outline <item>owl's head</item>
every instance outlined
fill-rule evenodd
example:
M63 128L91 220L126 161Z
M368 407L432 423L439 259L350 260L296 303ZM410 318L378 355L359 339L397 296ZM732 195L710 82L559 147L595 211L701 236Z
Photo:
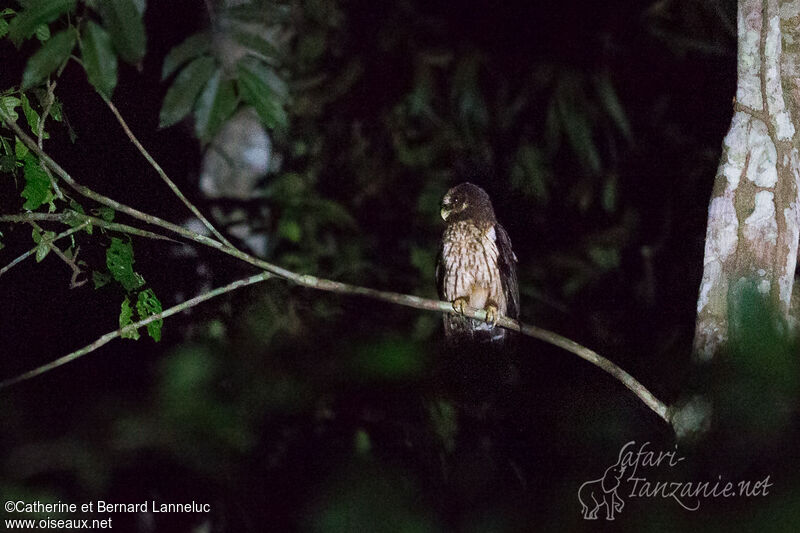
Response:
M446 193L442 200L440 213L443 219L447 222L451 222L470 219L479 220L494 221L494 214L490 199L487 193L481 188L471 183L466 182L455 186Z

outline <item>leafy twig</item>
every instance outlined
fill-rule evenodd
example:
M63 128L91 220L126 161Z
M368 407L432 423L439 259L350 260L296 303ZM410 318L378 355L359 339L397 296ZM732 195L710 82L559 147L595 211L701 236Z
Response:
M40 375L48 371L75 360L97 349L123 334L131 332L152 322L168 317L197 305L210 299L228 292L269 279L272 275L266 272L243 279L205 293L134 323L114 331L107 333L90 344L46 364L14 377L0 382L0 390L20 382Z
M38 247L37 246L22 254L0 270L0 277L16 265L35 253ZM79 225L63 232L57 235L52 239L51 244L61 239L71 235L83 229L91 223L87 221Z
M54 92L56 85L55 81L51 82L48 78L47 83L47 90L42 114L38 121L36 134L38 147L43 150L44 126L54 101ZM63 200L64 196L49 168L44 163L40 163L40 165L49 178L52 187L57 198Z
M74 256L71 259L54 244L54 240L46 241L48 248L71 269L72 273L70 284L71 289L79 287L86 283L88 279L79 282L78 279L84 272L77 264L77 257L80 247L76 247ZM36 222L31 221L30 224L41 233L45 233Z

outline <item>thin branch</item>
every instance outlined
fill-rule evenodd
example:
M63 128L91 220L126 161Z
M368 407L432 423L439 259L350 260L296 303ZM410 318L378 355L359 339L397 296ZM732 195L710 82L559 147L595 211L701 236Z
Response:
M16 265L35 253L38 247L37 246L22 254L0 270L0 277ZM51 244L61 239L71 235L83 229L91 223L87 221L80 225L65 231L55 236L51 242Z
M20 215L4 215L0 216L0 222L23 223L28 223L32 221L39 221L58 222L66 224L71 224L82 221L86 221L96 226L113 231L159 240L169 241L174 243L179 242L171 238L152 232L134 227L124 224L109 222L99 218L72 211L68 211L63 213L27 213Z
M71 289L79 287L87 282L88 278L79 282L78 279L84 272L77 263L77 258L80 247L76 247L75 252L72 258L69 257L56 246L52 240L46 243L51 251L69 267L72 273L70 284ZM35 222L31 220L30 224L41 233L43 234L44 230Z
M182 227L159 218L145 213L121 203L94 191L78 183L59 165L42 150L19 126L16 122L12 120L0 108L0 117L11 130L16 134L18 138L72 188L82 195L104 205L150 224L155 225L196 241L218 249L225 248L225 245L214 239L197 234Z
M40 375L48 371L73 361L99 348L114 339L153 322L173 315L190 308L210 299L228 292L269 279L272 275L266 272L243 279L205 293L134 323L117 330L107 333L90 344L46 364L14 377L0 382L0 390L20 382Z
M191 203L144 147L133 133L126 122L112 102L106 97L102 95L101 96L120 124L130 140L173 192L189 209L211 232L218 240L227 246L235 248L212 224L199 210L195 205Z
M38 121L36 134L38 147L43 150L44 127L47 117L48 117L55 99L54 92L56 85L55 81L51 83L48 77L47 86L46 99L42 114ZM49 168L41 162L40 165L48 177L55 193L58 198L62 200L65 199L56 181Z

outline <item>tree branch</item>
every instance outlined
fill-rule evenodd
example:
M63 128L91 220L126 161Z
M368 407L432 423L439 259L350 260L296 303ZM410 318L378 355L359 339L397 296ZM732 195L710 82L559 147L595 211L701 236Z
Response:
M233 248L234 247L212 224L199 210L195 205L191 203L144 147L133 133L123 118L118 110L109 99L102 95L100 95L115 116L129 139L154 169L173 192L189 209L211 232L218 240L227 246Z
M38 248L37 246L22 254L0 270L0 277L16 265L23 261L29 256L34 254ZM55 236L51 242L51 244L61 239L71 235L83 229L91 223L87 221L80 225L65 231Z
M43 111L39 119L37 131L35 132L37 136L37 143L39 148L43 150L44 127L47 118L50 112L55 99L54 92L56 85L55 80L51 83L48 77L47 84L47 90L45 98L45 103L43 107ZM65 199L58 185L49 168L45 165L40 163L40 165L48 176L50 182L57 197L62 200Z
M175 243L180 242L170 238L156 233L134 227L124 224L109 222L99 218L72 211L68 211L63 213L28 213L20 215L4 215L0 216L0 222L23 223L28 223L32 221L39 221L58 222L66 224L72 224L78 221L85 221L95 226L101 227L110 230L158 240L163 240Z
M114 331L107 333L88 345L46 364L14 377L0 382L0 390L20 382L40 375L48 371L73 361L97 349L125 333L131 332L152 322L168 317L195 306L207 300L242 287L263 281L273 276L269 273L263 273L249 277L210 291L134 323Z
M72 273L70 288L73 289L81 286L87 282L88 278L78 282L79 278L84 272L77 263L77 258L80 248L79 246L75 248L75 252L72 258L69 257L54 244L54 239L46 243L51 251L69 267ZM35 222L31 220L30 225L42 233L44 232L40 226Z
M16 122L12 120L0 108L0 119L16 134L19 139L69 185L80 194L101 204L153 225L159 226L189 238L191 234L201 238L207 244L217 249L226 246L217 240L196 234L182 227L128 206L96 192L78 183L59 165L42 150L38 146L35 141L24 132Z

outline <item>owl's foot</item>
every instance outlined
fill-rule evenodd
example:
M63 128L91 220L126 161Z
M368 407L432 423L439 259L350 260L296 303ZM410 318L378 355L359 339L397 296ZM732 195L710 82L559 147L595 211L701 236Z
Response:
M465 311L465 307L469 306L467 298L460 297L453 300L452 305L456 313L460 315L464 315Z
M488 304L484 309L486 313L485 321L493 326L496 326L498 321L500 317L497 306L493 304Z

